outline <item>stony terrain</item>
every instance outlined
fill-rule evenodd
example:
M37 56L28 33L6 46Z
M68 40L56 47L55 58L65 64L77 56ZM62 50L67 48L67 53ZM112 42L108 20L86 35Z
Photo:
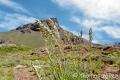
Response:
M40 28L39 27L36 22L34 23L29 23L25 25L17 27L17 28L12 30L8 32L4 32L0 33L0 43L4 43L7 42L15 44L20 44L32 47L29 45L25 43L29 42L30 42L30 43L34 41L34 42L38 42L33 44L37 44L43 42L41 35L39 31ZM64 39L62 30L64 29L60 27L58 22L57 19L58 18L51 18L51 21L52 19L54 23L58 30L61 40L63 41ZM74 35L74 37L70 39L75 43L80 43L78 42L77 42L78 36L76 35ZM40 20L46 27L50 28L46 20ZM82 41L83 42L85 43L83 44L89 45L89 41L85 39L80 37ZM40 37L40 39L38 39L39 41L34 40L39 37ZM30 35L31 37L35 36L33 37L35 38L29 39ZM71 33L69 32L71 31L67 31L67 34ZM34 47L39 47L37 46L36 46ZM23 41L25 42L22 42ZM42 42L39 42L40 41Z
M41 75L44 73L42 72L41 71L41 67L45 70L46 78L45 80L49 80L48 76L50 75L49 70L50 67L49 62L49 58L46 56L48 56L46 53L45 47L42 47L34 49L28 49L23 46L23 48L19 46L18 47L14 47L17 45L9 45L12 47L6 47L6 49L0 47L0 48L2 51L0 54L3 56L0 56L0 80L14 80L12 79L19 80L37 80L37 75L32 65L33 63L36 68L36 69L40 70L39 74ZM65 60L70 63L66 63L69 64L73 64L73 62L77 63L77 60L80 64L81 63L81 59L84 63L85 64L80 66L86 68L87 71L87 66L91 70L92 74L97 75L115 75L117 79L115 80L119 80L120 78L120 61L119 63L120 57L120 48L116 48L118 49L108 46L104 47L100 46L98 47L94 47L90 48L89 46L85 45L73 45L73 49L70 45L61 45L62 47L62 49L65 55ZM58 46L55 45L54 47L55 49L54 55L57 55L58 59L59 58L61 54ZM88 65L89 58L91 61L91 63L89 63L93 66L90 68ZM104 77L100 79L93 79L96 80L101 80L105 79ZM97 60L99 64L94 64ZM106 80L114 80L109 78ZM89 80L94 80L92 79L91 79ZM100 63L99 61L100 59Z
M50 45L44 46L45 42L39 30L40 29L35 21L35 23L30 23L23 26L21 26L9 32L6 32L0 33L0 80L36 80L40 79L47 80L53 80L54 78L54 74L52 74L52 68L50 67L54 67L57 71L59 76L58 77L62 75L62 70L66 70L67 71L66 76L66 80L119 80L120 78L120 50L119 46L120 44L116 42L115 44L111 45L106 45L94 44L94 42L92 47L89 46L89 41L85 39L80 37L80 39L83 39L81 43L78 42L79 37L75 35L73 36L75 37L70 39L72 43L70 44L64 42L63 32L61 31L64 30L60 27L56 18L51 18L53 21L58 30L60 37L60 42L62 42L57 44L51 43ZM50 28L46 20L41 20L41 21L46 27ZM54 66L50 66L50 61L53 61ZM79 76L83 73L87 75L87 76ZM97 75L98 77L89 76L88 75ZM67 31L67 35L71 32ZM64 63L66 64L64 66L63 62ZM59 80L61 79L57 79L55 80ZM74 74L78 73L77 74L77 75Z

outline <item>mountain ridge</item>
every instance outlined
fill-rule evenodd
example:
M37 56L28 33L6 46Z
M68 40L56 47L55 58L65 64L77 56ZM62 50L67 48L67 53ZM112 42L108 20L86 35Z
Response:
M30 46L29 44L33 44L31 43L35 44L34 46L37 44L42 42L42 45L40 44L38 45L42 46L43 46L43 44L44 42L40 32L40 28L36 22L33 23L29 23L22 26L20 26L16 28L11 30L12 31L0 33L1 36L0 37L3 37L1 38L5 39L4 42L7 42L5 40L6 40L12 43L16 44L20 44L24 45L29 46L31 47L32 45ZM54 23L54 24L57 28L60 35L60 39L63 41L64 40L63 35L63 31L62 33L63 28L61 27L60 26L58 22L57 18L50 18ZM78 44L81 42L78 42L79 37L78 36L74 34L74 38L76 39L71 38L73 39L70 40L76 44ZM40 20L43 24L45 26L49 28L50 30L50 27L47 22L45 18L44 20ZM89 41L81 37L80 38L81 40L84 44L89 45ZM67 31L66 29L67 34L71 33L69 32L71 31ZM101 45L99 44L93 44L96 45ZM36 39L40 38L39 39L39 40ZM30 43L27 43L28 42Z

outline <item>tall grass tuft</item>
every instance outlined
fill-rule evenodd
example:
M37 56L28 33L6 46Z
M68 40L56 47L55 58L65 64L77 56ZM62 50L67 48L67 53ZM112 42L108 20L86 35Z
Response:
M56 26L55 26L53 21L49 18L45 20L47 21L47 22L50 28L50 29L47 27L43 25L41 21L37 21L37 23L40 28L40 32L41 32L43 37L46 42L45 44L46 48L45 48L48 55L50 67L51 72L54 79L58 79L63 80L64 79L63 76L63 72L64 74L62 67L63 64L61 63L60 58L59 60L55 54L54 44L58 44L60 50L62 54L61 56L63 60L64 59L64 55L62 51L60 43L60 39L58 31Z
M46 19L46 20L49 27L46 27L41 21L37 20L36 21L37 23L40 28L40 32L41 32L44 39L46 43L45 44L46 48L45 49L49 59L49 66L51 67L48 67L50 72L49 76L41 76L42 75L37 73L39 79L40 80L46 80L46 78L44 77L48 77L49 79L50 80L85 80L89 79L87 77L83 78L84 77L80 74L86 74L90 73L89 70L90 70L89 66L86 66L86 62L81 59L83 58L79 55L75 55L74 52L71 52L71 57L70 55L71 59L67 58L66 57L64 53L64 50L61 44L60 38L58 30L53 21L50 18ZM63 29L62 31L64 39L65 44L71 44L68 46L72 46L72 50L74 51L74 47L72 42L71 39L74 39L75 36L71 33L67 34L67 32ZM60 52L59 57L55 53L55 49L54 45L57 44ZM81 60L77 60L76 56L80 59ZM82 31L81 33L81 38L82 36ZM46 72L43 74L46 75ZM79 47L79 46L80 45L76 46ZM45 78L40 78L43 77ZM37 70L35 71L37 72ZM91 33L90 34L91 36Z

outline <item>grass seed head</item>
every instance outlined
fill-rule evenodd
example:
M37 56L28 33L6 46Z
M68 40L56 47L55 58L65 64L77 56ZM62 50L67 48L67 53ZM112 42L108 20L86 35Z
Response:
M54 23L50 18L48 18L46 19L48 26L49 26L52 33L55 37L59 39L60 37L59 38L59 33L57 28Z
M44 39L48 39L46 38L50 37L50 30L42 24L42 22L38 20L36 20L37 23L40 28L40 32L42 33L42 36Z
M50 25L52 27L51 30L47 27L44 25L43 24L41 21L37 20L36 21L36 22L40 28L40 33L41 31L42 36L46 42L46 40L49 40L55 41L58 40L60 38L59 35L59 34L55 25L52 24L54 24L52 20L49 18L46 20L49 22L47 22L50 28Z

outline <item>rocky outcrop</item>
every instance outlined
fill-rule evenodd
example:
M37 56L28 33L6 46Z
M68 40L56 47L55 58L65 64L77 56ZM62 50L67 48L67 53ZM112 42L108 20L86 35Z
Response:
M35 31L39 31L40 29L36 22L35 23L31 23L21 26L20 26L15 29L11 30L12 31L16 30L20 30L22 33L24 31L29 32L31 30ZM61 28L58 23L57 18L50 18L54 23L58 29L59 31ZM49 27L46 20L39 20L47 27ZM23 31L21 31L21 30L22 30Z
M14 31L16 30L19 31L24 34L27 33L31 33L33 31L40 31L40 29L36 22L32 23L31 23L21 26L18 27L18 28L11 30ZM79 38L80 40L81 38L81 42L88 45L89 43L89 41L83 38L77 37L79 36L74 35L74 37L69 39L74 43L77 44L81 43L80 42ZM54 23L58 30L60 37L61 40L64 40L63 35L63 30L59 25L58 20L57 22L57 18L50 18ZM40 20L43 24L45 26L49 28L50 29L49 23L48 25L46 18L45 20ZM67 31L66 30L67 34L71 33L68 31Z
M25 33L31 33L31 30L29 29L23 29L21 30L20 31L20 32Z

